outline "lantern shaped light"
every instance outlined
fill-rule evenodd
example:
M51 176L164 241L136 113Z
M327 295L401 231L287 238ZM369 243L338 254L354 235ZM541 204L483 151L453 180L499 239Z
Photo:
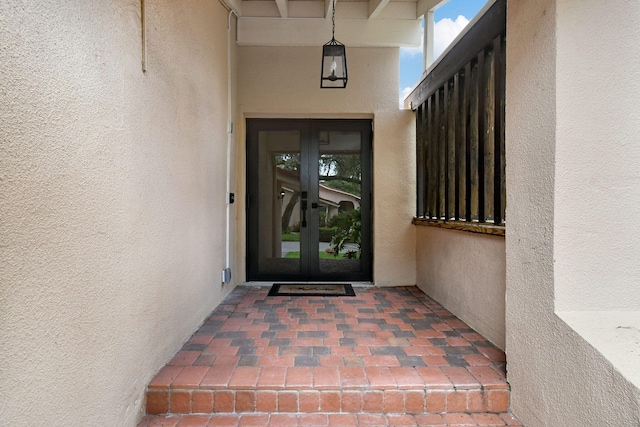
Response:
M323 46L321 77L321 88L345 88L348 80L346 56L346 50L344 45L335 39L335 0L333 0L332 27L332 39Z

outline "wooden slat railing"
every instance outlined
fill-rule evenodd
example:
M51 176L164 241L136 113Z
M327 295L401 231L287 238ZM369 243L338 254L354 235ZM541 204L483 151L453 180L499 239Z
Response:
M504 234L505 208L505 148L504 129L506 0L497 0L412 92L407 98L416 112L417 150L417 211L413 222L492 234Z

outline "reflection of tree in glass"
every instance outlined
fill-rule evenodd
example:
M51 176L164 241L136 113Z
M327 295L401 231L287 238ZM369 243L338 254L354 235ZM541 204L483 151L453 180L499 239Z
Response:
M361 195L361 163L359 155L349 155L323 154L320 158L319 164L320 180L324 185L359 196Z
M290 171L299 172L300 168L300 153L279 153L275 155L276 167L285 170ZM281 223L282 231L286 232L289 225L290 219L294 208L297 203L301 192L294 190L282 214Z
M300 153L280 153L275 155L276 163L276 167L286 170L291 171L300 171Z

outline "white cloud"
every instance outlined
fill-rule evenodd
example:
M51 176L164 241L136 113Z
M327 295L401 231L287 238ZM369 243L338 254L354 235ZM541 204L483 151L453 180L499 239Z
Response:
M465 27L469 22L470 20L460 14L454 21L449 18L445 18L435 23L434 33L434 59L440 56L444 51Z
M469 19L462 15L460 15L454 20L449 18L445 18L435 23L434 32L434 59L441 55L449 45L465 27L469 23ZM424 32L424 28L421 28L420 46L414 47L407 47L399 49L401 57L414 57L423 54Z
M404 109L404 100L411 92L413 88L411 87L406 87L400 91L399 104L400 109Z
M434 32L434 60L438 58L467 25L470 21L464 15L460 15L454 20L449 18L445 18L435 23ZM400 48L400 54L401 59L415 57L423 54L424 28L422 28L421 43L420 47ZM406 87L400 91L399 98L399 105L401 109L404 108L404 99L408 96L411 91L412 87Z

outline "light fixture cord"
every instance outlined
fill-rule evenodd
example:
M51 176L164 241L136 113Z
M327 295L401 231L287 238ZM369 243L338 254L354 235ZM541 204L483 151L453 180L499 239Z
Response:
M332 39L335 40L335 6L336 0L333 0L333 4L332 21Z

